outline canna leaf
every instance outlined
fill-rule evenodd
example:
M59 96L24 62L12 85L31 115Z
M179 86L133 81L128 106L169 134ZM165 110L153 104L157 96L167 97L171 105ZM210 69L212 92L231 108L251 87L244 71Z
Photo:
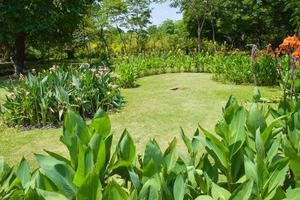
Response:
M263 132L267 126L265 118L261 110L258 109L256 104L252 104L250 108L249 113L247 119L247 127L250 132L251 133L253 137L255 137L257 129L260 129L262 133Z
M185 191L185 185L183 176L180 173L179 176L178 174L174 183L173 193L174 197L174 200L182 200L184 199Z
M109 118L107 114L100 108L99 108L94 117L90 125L95 131L96 133L101 135L104 138L110 134L111 130L111 123Z
M128 194L117 182L113 181L112 182L108 184L104 191L103 195L103 199L108 200L127 200L129 199L129 195Z
M136 150L133 139L132 138L126 129L125 129L121 137L117 146L117 147L116 151L118 155L121 160L127 161L132 163L135 159L135 154Z
M85 179L80 187L79 188L76 197L77 200L97 200L102 198L101 187L100 187L101 185L97 173L93 171L89 172L85 178Z
M223 188L212 182L212 191L211 191L213 199L224 200L228 200L230 198L231 194L230 192Z
M52 157L38 154L36 154L36 158L41 168L43 173L51 180L64 195L68 198L72 199L76 196L77 190L76 186L72 183L73 178L75 173L73 169L64 162L56 159Z
M68 200L68 198L61 194L56 192L52 192L39 189L37 189L37 193L41 196L46 200Z
M23 158L22 159L16 172L16 174L21 183L23 188L25 189L26 188L28 183L30 182L31 178L31 173L29 165L27 161Z
M251 180L249 180L239 186L232 194L229 199L232 200L238 200L245 199L249 199L249 198L251 194L253 185L253 181Z

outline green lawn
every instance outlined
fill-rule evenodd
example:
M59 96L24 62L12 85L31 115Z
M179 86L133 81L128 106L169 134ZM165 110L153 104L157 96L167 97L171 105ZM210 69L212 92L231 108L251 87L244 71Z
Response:
M213 130L214 125L220 117L222 108L230 95L234 95L241 101L251 100L252 96L253 86L246 86L226 85L212 81L210 74L178 73L180 74L168 74L146 77L138 80L140 87L132 89L124 89L121 94L126 98L127 102L119 112L110 115L112 122L114 136L116 141L126 127L135 139L139 153L144 148L146 143L149 138L155 138L160 144L162 148L166 147L169 141L174 137L179 137L179 128L183 127L187 134L192 135L198 123L209 130ZM24 156L33 162L33 153L41 152L46 149L66 155L66 151L59 141L59 137L61 133L62 129L35 130L31 131L22 131L6 127L0 127L0 154L10 163L16 162ZM269 87L264 87L260 89L264 96L270 98L278 98L280 94L279 90ZM2 99L4 90L0 88L0 96ZM182 142L179 142L179 148L183 148ZM177 86L178 90L169 90Z

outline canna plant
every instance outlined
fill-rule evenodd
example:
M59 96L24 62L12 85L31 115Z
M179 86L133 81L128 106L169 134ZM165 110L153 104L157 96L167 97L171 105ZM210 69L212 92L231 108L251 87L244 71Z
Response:
M182 129L180 135L187 149L186 154L178 151L176 137L163 152L154 138L147 143L143 154L137 156L134 141L126 129L117 143L114 151L112 151L112 142L111 125L108 115L100 108L88 125L81 116L70 110L65 115L63 126L63 133L60 140L69 152L67 158L50 151L46 151L47 155L36 154L36 158L39 168L31 171L28 162L23 158L18 166L11 168L0 158L0 199L81 199L136 200L165 200L220 199L224 200L235 199L293 199L294 195L299 194L299 172L298 167L299 155L299 114L297 110L291 115L274 118L271 111L266 105L259 103L253 103L241 106L234 97L230 97L223 111L223 117L216 125L214 134L200 127L196 130L192 138L188 137ZM285 135L282 120L286 116L288 120L289 134Z
M253 79L251 61L248 56L241 53L234 53L226 55L216 53L212 54L205 53L186 55L182 54L144 55L131 56L123 58L118 58L114 60L115 66L114 70L119 74L118 82L123 87L135 87L137 78L150 75L161 74L171 72L171 73L186 72L204 72L213 74L213 79L223 82L231 82L237 84L248 83L252 83ZM267 54L258 56L256 67L257 69L257 81L258 85L277 85L278 79L277 70L277 61Z
M69 107L78 112L85 118L92 117L99 107L108 110L120 107L123 102L119 88L116 84L116 77L106 69L99 67L91 67L84 65L78 67L72 66L63 66L59 67L55 66L49 70L34 75L30 73L26 77L21 76L19 83L10 87L6 100L3 105L4 109L4 118L7 124L13 126L17 125L26 126L43 126L55 124L59 124L62 120L65 113Z

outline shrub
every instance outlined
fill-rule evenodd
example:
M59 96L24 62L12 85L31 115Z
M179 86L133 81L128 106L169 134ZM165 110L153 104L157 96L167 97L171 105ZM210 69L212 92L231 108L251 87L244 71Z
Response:
M211 68L213 74L213 78L218 81L225 82L231 82L237 84L249 83L253 83L253 67L249 56L240 54L234 55L220 56L215 59ZM258 85L278 85L277 65L277 61L268 55L266 56L259 56L256 67L256 77Z
M117 80L117 83L123 87L126 88L132 88L136 86L136 82L138 75L136 69L130 64L123 64L123 66L117 68L116 72L119 76Z
M166 73L171 72L173 73L178 72L209 72L213 73L213 79L222 82L229 82L237 84L246 84L253 83L253 73L252 64L249 56L240 53L224 55L216 54L206 54L201 54L186 55L182 54L150 55L131 56L124 58L119 58L114 61L115 65L115 71L120 75L119 82L123 87L134 87L137 78L149 75ZM260 85L274 85L278 84L277 69L277 64L276 60L269 56L260 56L257 65L257 83Z
M39 168L31 172L28 162L24 158L17 167L11 168L0 158L0 196L4 199L87 199L91 200L96 199L134 199L158 199L181 200L200 199L291 199L300 195L299 184L299 163L300 131L299 127L300 117L297 106L287 115L277 118L273 118L269 109L265 105L252 103L241 107L234 97L230 97L223 111L223 116L215 127L215 133L210 132L201 127L197 130L192 138L187 137L182 129L181 137L187 148L187 154L180 153L176 147L177 141L175 137L163 153L161 149L154 139L149 141L146 146L143 155L137 157L134 142L129 133L125 129L114 151L111 155L112 136L110 132L111 126L108 116L101 110L97 111L92 121L87 125L80 116L70 110L65 116L63 133L61 140L69 152L68 159L47 150L48 155L36 155ZM282 120L288 116L288 135L284 132Z
M3 104L4 110L4 116L5 120L8 125L27 125L44 126L50 124L57 124L59 123L68 107L70 107L81 114L82 117L92 117L99 107L105 110L109 110L113 108L117 108L122 104L123 100L120 94L119 88L116 84L116 78L106 69L99 67L90 67L86 65L82 65L78 67L72 66L68 66L54 67L49 70L34 75L30 73L25 77L21 77L20 82L16 85L11 85L5 103Z
M137 78L150 75L161 74L171 72L173 73L178 72L209 72L210 70L209 64L207 66L208 61L212 59L212 56L208 54L198 55L190 55L192 56L181 54L172 54L158 55L157 54L144 56L144 55L135 56L131 56L124 58L119 58L114 60L115 66L115 70L119 75L119 83L124 87L134 87Z

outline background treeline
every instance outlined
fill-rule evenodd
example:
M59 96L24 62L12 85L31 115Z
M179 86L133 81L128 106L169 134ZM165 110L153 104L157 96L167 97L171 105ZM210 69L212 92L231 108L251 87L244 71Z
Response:
M296 0L279 0L275 1L265 0L203 0L170 0L171 6L179 8L183 13L183 19L178 21L167 20L159 26L151 25L151 14L153 3L159 3L165 0L104 0L100 1L86 0L71 1L61 0L46 2L25 0L21 2L14 0L2 0L0 4L0 61L14 61L17 73L22 72L25 60L44 60L81 59L98 58L102 59L120 55L147 53L164 53L172 51L182 51L188 54L193 52L222 50L234 48L245 49L247 44L257 44L261 46L271 43L276 47L283 37L289 34L300 34L300 16L299 11L300 3Z

